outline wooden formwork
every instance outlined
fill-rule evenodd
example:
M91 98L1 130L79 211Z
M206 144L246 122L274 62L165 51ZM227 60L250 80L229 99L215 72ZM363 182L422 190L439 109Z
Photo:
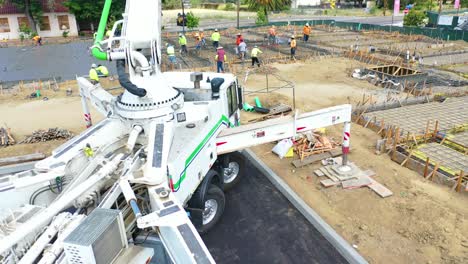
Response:
M435 143L453 148L450 144L453 140L447 138L448 133L440 130L439 122L437 119L432 127L429 120L423 133L410 133L409 131L405 133L397 126L390 124L386 124L384 120L369 119L367 120L363 117L366 110L365 107L362 111L353 113L353 121L358 124L375 131L382 139L377 142L377 154L385 153L389 154L392 160L417 172L427 180L434 181L447 185L458 192L463 190L468 191L468 174L463 170L457 171L445 166L440 160L431 160L429 157L422 155L418 149L422 144ZM460 155L465 155L468 151L466 147L462 145L462 149Z

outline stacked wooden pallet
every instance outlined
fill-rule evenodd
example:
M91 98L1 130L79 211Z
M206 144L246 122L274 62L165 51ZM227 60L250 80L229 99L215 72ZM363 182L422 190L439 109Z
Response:
M296 141L295 146L296 153L299 155L301 162L306 157L313 155L328 152L336 149L341 145L333 140L333 138L329 138L325 136L319 134L313 133L307 133L300 139Z
M65 129L54 128L50 128L47 130L38 130L33 132L33 134L27 137L19 143L25 143L29 144L33 143L42 142L60 139L68 139L72 137L73 135L71 132Z

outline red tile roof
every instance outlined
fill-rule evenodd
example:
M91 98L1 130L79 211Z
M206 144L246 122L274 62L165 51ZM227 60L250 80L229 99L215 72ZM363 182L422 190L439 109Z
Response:
M50 2L47 0L40 0L43 8L43 12L45 13L52 12L68 12L68 8L63 5L63 3L67 0L53 0L52 2L52 6L49 6L48 2ZM0 7L0 15L3 14L3 15L12 14L22 14L23 12L8 0L6 0L5 4L1 6Z

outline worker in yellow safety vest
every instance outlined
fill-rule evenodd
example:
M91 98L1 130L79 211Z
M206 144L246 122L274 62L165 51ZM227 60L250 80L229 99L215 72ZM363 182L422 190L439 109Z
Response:
M176 63L176 59L174 46L168 43L166 45L167 49L167 53L169 60L172 64L175 64Z
M104 65L99 64L96 69L97 72L99 77L107 77L109 76L109 72L107 68L108 67L102 66Z
M93 63L91 66L91 68L89 72L89 78L93 84L97 84L99 82L99 78L97 70L97 65Z
M214 29L216 30L213 32L211 36L211 40L213 41L213 45L216 50L219 47L220 35L218 31L218 29Z
M37 35L32 38L35 44L36 45L41 46L42 44L42 38L38 35Z
M188 53L187 48L187 40L185 36L181 33L179 33L179 37L178 42L179 40L179 46L180 44L181 48L180 52L183 53L187 54Z
M260 67L260 63L258 57L258 55L264 53L257 47L259 46L255 45L251 52L252 66L253 67L256 62L259 68Z
M94 156L94 152L91 147L89 143L88 142L83 150L84 153L86 157L90 158Z

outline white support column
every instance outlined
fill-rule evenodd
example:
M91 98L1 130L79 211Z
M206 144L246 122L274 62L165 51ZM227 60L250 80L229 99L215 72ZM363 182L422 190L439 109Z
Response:
M350 134L351 122L349 121L344 123L343 144L342 142L342 153L343 151L342 164L343 166L347 166L348 156L350 144Z

